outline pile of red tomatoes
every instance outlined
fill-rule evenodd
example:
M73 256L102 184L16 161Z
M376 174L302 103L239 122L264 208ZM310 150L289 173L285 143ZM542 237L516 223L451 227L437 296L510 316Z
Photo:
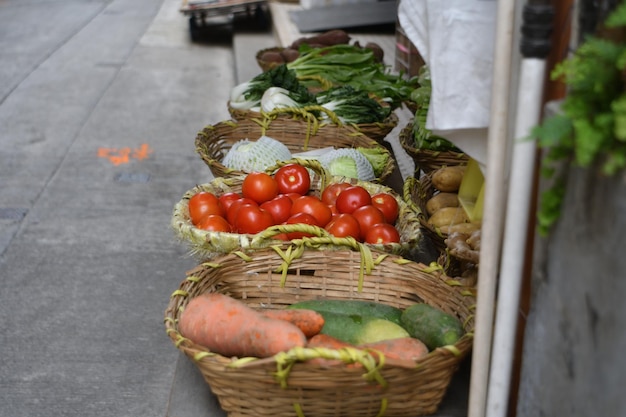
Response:
M272 175L262 172L248 173L242 183L241 193L229 192L219 195L204 191L198 192L189 199L189 210L190 218L195 227L208 231L229 232L245 234L256 234L271 226L281 224L306 224L320 227L337 237L352 237L361 242L376 244L400 242L400 236L395 224L399 214L399 206L395 196L385 192L379 192L373 195L364 187L346 182L331 183L317 196L309 194L311 183L310 175L306 167L296 164L288 164L281 167ZM276 235L277 239L297 239L307 234L299 231Z

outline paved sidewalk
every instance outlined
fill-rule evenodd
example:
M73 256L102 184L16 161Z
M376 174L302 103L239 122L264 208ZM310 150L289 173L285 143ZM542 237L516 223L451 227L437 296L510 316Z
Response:
M186 190L213 177L195 153L193 141L200 127L227 118L226 99L234 80L232 47L230 43L192 44L188 41L187 20L177 13L178 1L116 0L68 1L14 0L0 4L0 276L3 284L0 293L0 405L1 417L182 416L168 412L169 398L179 354L165 335L162 319L169 296L194 263L174 237L169 225L172 208Z
M175 349L166 335L162 321L168 297L196 262L188 256L185 246L176 241L169 225L173 206L188 189L213 177L194 151L194 136L203 126L229 118L226 105L231 87L252 71L253 56L240 48L258 49L261 44L274 41L271 33L241 33L233 38L216 33L209 43L190 43L187 19L178 12L179 0L96 0L84 1L10 0L0 3L0 278L3 284L0 293L0 417L221 417L225 415L192 363ZM467 389L463 380L453 386L450 396L460 401L448 401L441 416L461 417Z

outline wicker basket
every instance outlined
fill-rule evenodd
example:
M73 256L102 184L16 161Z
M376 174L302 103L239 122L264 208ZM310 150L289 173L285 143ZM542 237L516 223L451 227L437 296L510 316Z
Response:
M427 272L425 266L396 256L374 253L367 263L373 268L362 276L362 254L351 250L304 250L286 260L285 252L266 247L247 256L233 253L217 258L211 263L204 263L187 273L187 277L172 295L165 313L165 328L174 345L196 364L224 411L231 417L295 417L300 416L327 417L415 417L436 412L458 367L471 349L473 338L475 293L442 275ZM320 348L295 348L268 358L226 358L182 337L177 328L179 315L191 298L206 292L219 292L243 301L251 308L279 309L298 301L313 299L352 299L373 301L404 308L423 301L459 318L467 332L456 344L438 348L416 362L401 362L390 359L377 363L371 354L355 348L337 350ZM351 365L322 366L308 360L318 358L335 359Z
M277 109L269 113L258 112L233 108L229 102L228 107L229 113L233 119L237 120L254 119L264 119L285 118L289 119L294 118L299 118L305 120L309 120L315 117L311 110L316 110L324 112L329 118L328 123L333 123L339 126L343 125L334 113L320 106L314 106L298 108L287 108ZM357 124L351 123L347 125L382 144L387 136L397 125L399 121L398 115L393 111L382 122L361 123ZM322 119L318 122L322 123Z
M223 121L216 124L207 126L197 134L195 141L196 151L211 170L214 176L219 177L243 175L244 172L230 169L224 166L221 162L232 146L240 140L245 139L257 140L261 135L266 135L283 143L293 153L297 153L310 150L321 149L332 146L336 148L376 148L388 155L387 164L381 175L377 178L376 182L382 182L395 170L395 161L389 150L371 138L348 126L339 126L331 124L322 124L316 119L310 120L280 118L274 119L249 119Z
M275 52L280 53L285 49L282 47L272 47L268 48L262 49L256 53L255 58L257 63L263 72L266 72L275 67L285 63L286 62L272 62L261 59L262 55L267 52Z
M443 166L467 165L469 158L465 153L450 151L437 151L415 148L415 143L413 133L413 121L410 121L400 132L399 137L399 141L402 147L413 160L418 168L426 174Z
M474 260L466 259L460 256L448 246L447 240L450 235L435 227L428 223L429 217L426 208L426 202L438 192L432 184L431 177L432 173L422 175L419 180L414 177L407 177L403 186L403 196L405 201L411 208L414 212L418 213L418 217L423 235L428 239L439 252L439 256L437 262L449 276L465 278L464 284L470 286L475 285L478 265Z
M414 177L406 177L403 187L403 194L405 202L417 213L423 234L432 242L436 249L441 252L445 252L447 247L445 241L447 234L443 233L440 229L434 227L428 223L428 214L426 208L426 202L435 195L436 189L433 187L430 174L425 174L418 179Z
M175 205L171 221L171 225L177 237L189 246L191 254L200 259L208 259L240 249L256 249L285 242L274 238L278 233L300 231L299 229L319 236L328 235L323 229L311 226L297 225L274 226L255 235L208 231L195 227L190 220L188 205L189 200L192 196L201 191L211 192L219 196L227 192L235 192L240 193L244 175L225 178L217 178L209 183L196 186L185 193L180 201ZM310 194L319 196L327 183L334 182L348 182L365 187L372 195L379 192L386 192L394 196L399 206L399 215L395 225L400 234L400 242L385 244L366 244L370 248L388 253L408 256L420 243L422 238L421 225L417 214L407 202L390 188L379 184L341 177L330 177L316 161L304 160L283 161L274 167L268 169L268 173L289 162L297 162L313 170L317 174L313 177Z

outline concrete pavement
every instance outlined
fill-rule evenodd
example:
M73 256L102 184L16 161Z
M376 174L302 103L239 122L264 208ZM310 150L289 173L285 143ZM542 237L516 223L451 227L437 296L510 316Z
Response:
M0 93L0 274L2 278L0 340L0 415L8 417L193 415L168 412L170 393L179 355L163 332L162 316L168 297L193 262L173 236L169 224L172 208L186 190L211 178L209 170L195 154L193 140L200 127L228 117L226 106L227 95L234 82L232 44L191 44L187 38L187 21L177 13L178 1L3 1L0 5Z
M169 224L173 206L188 189L213 177L194 150L195 133L205 125L229 118L226 105L230 88L240 79L256 72L252 54L233 54L237 39L216 36L211 42L193 43L189 40L187 19L178 12L179 0L70 0L66 1L12 0L0 2L0 278L3 284L0 293L0 417L152 417L216 417L225 415L192 363L178 353L165 334L162 318L169 296L195 262L187 254L186 247L175 240ZM274 43L270 32L247 34L256 41L242 43L256 52L264 42ZM463 401L446 406L450 416L462 416ZM462 399L467 396L462 384L452 393ZM249 62L235 61L240 56L249 56Z

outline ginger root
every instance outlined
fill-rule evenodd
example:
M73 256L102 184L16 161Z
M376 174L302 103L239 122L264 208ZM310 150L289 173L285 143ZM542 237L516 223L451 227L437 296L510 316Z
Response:
M471 235L469 234L458 232L452 232L445 240L445 242L450 251L451 255L463 260L478 264L480 256L480 251L473 248L468 241Z

